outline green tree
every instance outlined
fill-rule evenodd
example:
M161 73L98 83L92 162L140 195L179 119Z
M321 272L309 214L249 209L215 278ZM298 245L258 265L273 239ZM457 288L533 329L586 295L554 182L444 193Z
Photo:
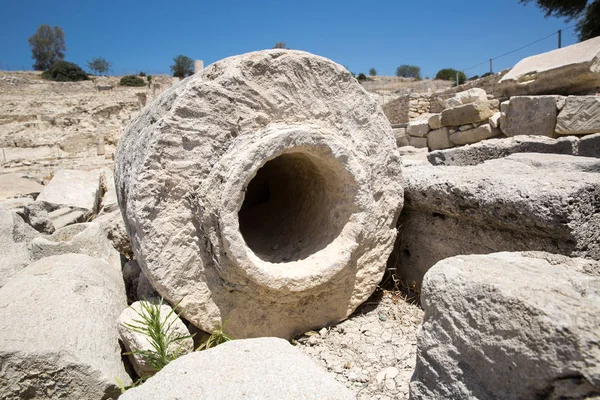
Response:
M399 77L421 79L420 71L420 67L411 65L405 65L407 64L397 67L396 72L396 76Z
M580 42L600 35L600 0L595 0L591 1L585 0L519 0L520 3L525 4L532 2L545 12L545 17L550 17L563 18L567 21L577 20L576 29Z
M45 24L41 24L32 36L27 39L32 52L32 57L35 61L33 67L35 70L44 71L49 69L55 63L64 59L66 49L65 42L65 36L61 27L56 26L53 28Z
M289 49L284 41L281 41L274 44L273 49Z
M184 55L179 55L174 58L174 65L170 66L172 72L174 77L184 78L193 74L194 72L194 63L192 59Z
M88 68L90 70L96 72L96 73L101 75L108 71L112 64L105 59L101 57L97 57L92 59L92 60L87 62Z
M377 74L377 72L375 68L373 66L371 69L370 67L369 74L371 76L376 76Z
M457 73L458 75L458 80L459 80L458 84L463 84L466 80L466 75L461 71L451 68L446 68L439 71L438 71L435 77L435 79L446 80L452 81L456 84Z

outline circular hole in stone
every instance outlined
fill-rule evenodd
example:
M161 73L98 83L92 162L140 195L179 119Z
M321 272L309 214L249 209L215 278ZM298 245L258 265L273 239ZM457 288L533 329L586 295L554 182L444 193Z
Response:
M238 215L240 231L249 248L262 260L277 263L303 259L323 249L337 237L355 210L356 183L352 176L339 161L330 156L300 152L283 154L265 163L248 184L243 203Z

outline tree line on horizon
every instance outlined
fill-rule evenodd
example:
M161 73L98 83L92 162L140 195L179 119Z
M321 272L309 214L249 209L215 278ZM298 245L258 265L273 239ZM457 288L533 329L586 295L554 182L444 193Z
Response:
M87 73L77 65L64 60L66 51L65 34L61 27L42 24L28 40L34 62L33 66L34 70L43 71L48 79L80 80L87 79ZM519 3L526 5L532 2L544 12L546 17L564 18L567 22L576 20L575 28L579 40L583 41L600 35L600 0L519 0ZM184 55L178 55L173 59L174 64L169 67L174 77L184 78L194 73L194 63L192 59ZM95 57L86 63L89 70L101 75L111 70L112 63L101 57ZM436 79L457 80L459 84L467 80L464 73L451 68L444 68L436 73ZM396 68L396 76L417 79L422 79L419 66L404 64ZM277 42L273 48L288 49L285 42ZM377 75L375 68L371 68L368 74L373 77ZM358 80L367 79L366 74L358 73Z

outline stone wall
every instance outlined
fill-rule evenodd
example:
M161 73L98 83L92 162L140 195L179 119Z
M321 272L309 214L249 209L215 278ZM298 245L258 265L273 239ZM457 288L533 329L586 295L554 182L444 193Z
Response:
M384 113L392 125L392 126L404 124L408 123L409 120L410 102L409 96L403 96L387 103L382 106Z

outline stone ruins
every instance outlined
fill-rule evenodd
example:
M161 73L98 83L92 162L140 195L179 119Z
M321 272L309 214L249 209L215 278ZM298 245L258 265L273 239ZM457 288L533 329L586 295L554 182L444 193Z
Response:
M149 88L119 88L117 76L81 83L45 82L36 73L0 73L0 250L0 398L13 399L305 398L310 399L588 399L600 397L600 145L600 37L523 60L513 68L455 88L383 79L359 83L345 68L328 59L300 51L273 49L231 57L206 66L196 60L196 74L183 80L157 76ZM168 360L162 365L154 357L153 336L139 326L147 310L157 312Z

